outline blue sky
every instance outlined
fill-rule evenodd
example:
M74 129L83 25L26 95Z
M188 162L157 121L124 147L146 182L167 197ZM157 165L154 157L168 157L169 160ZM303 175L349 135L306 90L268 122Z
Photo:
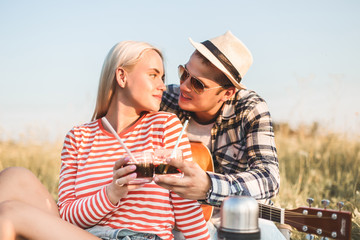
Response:
M188 40L202 41L222 34L229 30L247 45L254 57L254 63L242 81L245 85L259 93L267 102L275 122L289 122L292 126L317 121L330 130L360 135L360 74L359 70L360 56L360 1L309 1L271 1L215 0L151 1L82 1L35 1L0 0L0 139L17 136L33 137L39 139L60 139L75 125L89 121L94 107L100 71L105 55L114 44L123 40L147 41L164 51L167 83L177 83L176 69L179 64L186 63L193 49Z

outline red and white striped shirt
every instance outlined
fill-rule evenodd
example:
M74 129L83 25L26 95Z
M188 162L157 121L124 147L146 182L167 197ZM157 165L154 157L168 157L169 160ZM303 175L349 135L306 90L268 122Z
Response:
M115 229L128 229L141 232L153 233L164 239L174 239L171 231L175 224L187 239L210 239L200 205L197 201L181 198L176 194L157 185L153 182L146 184L141 188L130 191L126 197L121 199L117 205L113 205L109 200L106 194L106 186L112 182L113 176L113 168L115 161L121 158L125 151L113 135L105 131L100 119L95 121L75 127L66 135L61 156L61 167L59 187L59 199L58 203L61 217L74 224L83 228L88 228L95 225L111 227ZM119 135L131 152L153 151L158 148L173 148L176 142L182 127L180 121L174 114L162 112L144 114L131 128ZM190 146L185 133L178 147L183 151L184 160L192 161Z

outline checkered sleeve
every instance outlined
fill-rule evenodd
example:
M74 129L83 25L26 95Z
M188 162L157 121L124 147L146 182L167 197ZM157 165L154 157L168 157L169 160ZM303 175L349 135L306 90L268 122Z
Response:
M251 196L257 199L269 199L273 197L278 193L280 184L280 179L278 161L272 124L271 118L266 103L263 101L258 103L249 111L244 116L243 128L246 146L244 154L244 160L247 165L246 171L224 174L212 173L208 173L212 182L212 191L207 200L208 204L220 206L225 197L233 195L242 195Z
M175 85L168 85L165 87L167 87L166 91L163 94L162 101L160 106L160 110L163 111L171 112L176 113L174 112L179 111L179 107L177 103L178 101L179 95L180 93L179 86Z

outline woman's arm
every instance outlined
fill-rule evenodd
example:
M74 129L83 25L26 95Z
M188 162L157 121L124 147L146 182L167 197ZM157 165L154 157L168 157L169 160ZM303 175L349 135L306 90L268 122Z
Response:
M79 133L72 129L67 135L65 139L61 156L61 165L59 185L59 199L58 204L61 217L67 221L83 228L87 228L93 226L99 222L102 218L116 207L108 198L106 192L106 186L104 186L94 194L90 196L82 198L76 198L75 191L78 168L78 147L79 143L77 141Z

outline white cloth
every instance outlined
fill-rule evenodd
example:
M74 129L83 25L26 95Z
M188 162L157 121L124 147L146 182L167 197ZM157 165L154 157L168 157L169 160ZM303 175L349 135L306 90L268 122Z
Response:
M281 233L275 224L271 221L259 218L259 225L261 237L260 239L263 240L286 240L285 236ZM217 228L209 221L208 220L207 225L210 234L211 240L218 240L217 235ZM179 231L173 230L174 238L176 240L185 240L185 239L181 232Z
M192 118L191 118L188 125L186 132L189 140L192 141L197 142L201 142L210 149L211 149L211 130L214 124L215 123L206 124L208 125L203 125L198 123Z

